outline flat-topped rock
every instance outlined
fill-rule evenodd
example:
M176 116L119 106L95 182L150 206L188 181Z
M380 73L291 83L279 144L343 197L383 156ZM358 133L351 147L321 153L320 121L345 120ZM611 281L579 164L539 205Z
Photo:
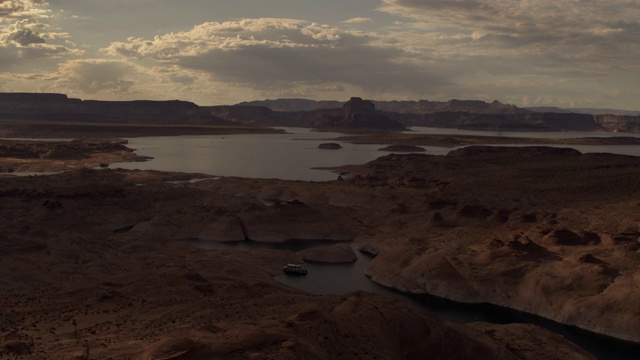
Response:
M413 145L405 145L400 144L396 145L392 145L382 148L378 149L379 151L396 152L424 152L427 150L422 147L417 146Z
M342 149L342 147L340 144L336 143L325 143L318 145L319 150L320 149L328 149L333 150Z

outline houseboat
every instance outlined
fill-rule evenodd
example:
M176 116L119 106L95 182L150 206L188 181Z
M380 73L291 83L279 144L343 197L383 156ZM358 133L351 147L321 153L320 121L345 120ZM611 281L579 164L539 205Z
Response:
M288 264L283 267L283 271L288 274L302 275L306 275L308 272L306 268L299 264Z

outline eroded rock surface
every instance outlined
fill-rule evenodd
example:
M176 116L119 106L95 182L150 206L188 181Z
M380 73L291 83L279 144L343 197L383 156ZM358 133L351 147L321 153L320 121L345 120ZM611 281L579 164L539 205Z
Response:
M359 239L360 245L374 250L379 254L370 264L367 272L375 281L404 291L433 294L464 302L488 302L537 314L565 323L628 340L640 341L640 323L634 320L640 316L638 281L640 277L640 214L640 186L636 180L640 175L640 160L634 157L599 154L581 155L574 150L536 147L526 148L501 148L471 147L452 152L449 156L389 155L364 166L348 168L355 174L349 181L358 186L389 194L397 212L370 214L368 223L376 223L383 235ZM392 235L384 229L399 229Z
M483 358L500 359L537 358L510 350L512 345L526 341L541 346L535 355L553 359L559 342L566 348L572 347L545 331L538 332L511 330L508 338L487 335L491 330L503 335L502 326L487 325L481 329L443 323L424 311L382 296L360 292L334 296L309 295L275 282L271 276L281 273L282 264L300 261L297 254L279 250L199 250L173 240L177 231L169 226L158 232L153 227L173 221L176 228L210 220L230 219L233 214L261 214L271 208L252 195L229 195L224 192L246 187L291 188L302 198L308 192L319 193L344 205L358 203L366 198L350 185L314 184L268 180L223 179L179 187L166 181L178 178L178 174L114 170L84 170L45 177L3 178L0 182L0 216L8 221L0 222L0 317L0 354L30 359L218 359L274 358L355 359ZM301 211L304 225L314 224L312 215L329 213ZM278 211L261 219L281 219ZM332 209L334 216L345 216L345 210ZM287 192L271 191L271 197ZM320 216L315 221L325 223L327 219ZM583 359L591 358L577 350ZM340 196L345 191L356 195Z
M339 244L329 247L316 247L304 250L298 253L305 261L327 263L348 263L357 261L357 257L350 245L342 243L344 244Z

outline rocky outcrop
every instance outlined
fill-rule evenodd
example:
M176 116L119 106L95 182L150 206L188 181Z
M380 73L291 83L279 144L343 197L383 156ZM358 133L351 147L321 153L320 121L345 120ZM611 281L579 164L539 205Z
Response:
M216 242L238 242L246 240L242 225L237 217L229 216L216 209L202 209L195 208L191 209L178 209L157 214L150 220L141 222L135 225L131 231L135 233L144 233L159 238L175 240L196 240Z
M321 143L323 144L319 144L318 147L320 149L326 149L333 150L342 149L342 147L340 144L336 143Z
M389 131L404 130L405 126L398 121L389 117L383 112L376 110L374 104L370 101L362 99L358 97L353 97L343 105L342 109L326 110L310 113L310 119L306 124L311 127L327 129L368 130L380 130Z
M333 241L352 241L355 236L363 231L362 225L347 215L346 210L332 206L309 206L299 202L286 203L240 213L240 217L244 225L245 233L248 240L263 242L280 243L288 241L312 240Z
M364 166L350 168L359 175L346 180L358 186L395 193L394 204L402 204L402 211L389 211L375 221L390 224L400 222L403 230L360 240L359 246L376 248L378 253L366 270L375 282L408 292L433 294L462 302L477 303L487 302L536 314L561 322L611 336L640 342L640 324L633 319L640 317L640 308L635 306L640 296L638 289L638 232L639 160L634 157L599 154L582 154L572 149L546 148L469 147L453 151L445 157L414 154L385 156ZM404 181L408 176L425 179L424 185L415 189Z
M640 133L640 116L613 115L609 114L602 115L595 115L594 117L596 122L602 126L608 131L615 132L625 132Z
M0 140L0 173L5 171L12 172L43 172L62 171L84 167L93 167L114 162L137 161L142 161L148 158L136 155L132 149L126 147L127 140L115 139L92 139L88 138L69 141L30 141Z
M349 263L357 261L357 257L351 246L343 243L328 247L315 247L304 250L298 253L305 261L327 263Z
M401 130L405 129L404 125L390 118L380 111L377 111L373 102L356 97L352 97L343 107L343 118L337 123L335 127L350 129L372 129L395 130Z

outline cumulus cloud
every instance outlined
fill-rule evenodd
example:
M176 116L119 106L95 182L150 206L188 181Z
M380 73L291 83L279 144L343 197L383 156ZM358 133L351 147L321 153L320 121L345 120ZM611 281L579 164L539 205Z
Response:
M27 46L30 44L43 44L47 42L41 37L34 33L30 30L18 30L11 34L10 33L9 39L23 46Z
M80 55L84 52L73 45L65 40L70 36L66 33L50 31L50 26L44 22L49 16L50 12L49 5L46 1L36 0L0 0L0 49L0 71L6 70L17 64L23 64L31 60L51 58L55 58L65 55Z
M224 22L212 22L199 25L188 31L157 36L153 39L131 38L124 42L115 42L104 50L107 54L142 59L150 59L187 69L197 70L210 75L213 80L236 84L242 84L257 89L277 91L281 89L288 89L294 84L301 86L331 83L350 85L380 93L402 90L426 93L443 84L443 80L421 67L407 60L402 49L376 46L376 35L341 29L336 27L298 20L261 18Z
M4 18L24 18L43 17L47 17L49 12L46 7L48 5L46 1L42 0L0 0L0 15Z
M373 19L369 18L359 17L355 17L357 18L353 18L343 21L343 23L348 24L356 24L369 23L373 23L374 21Z
M639 71L640 65L634 59L640 58L640 2L633 0L569 0L563 1L529 0L383 0L383 4L377 10L401 17L389 29L382 41L389 46L402 48L418 56L428 53L439 72L456 84L454 92L447 92L445 96L460 96L479 97L483 94L508 101L527 99L553 99L557 105L574 101L594 101L607 88L630 89L628 82L613 80L617 71ZM629 103L631 98L627 97L619 103Z
M52 77L58 87L74 93L91 94L95 94L101 92L106 92L121 93L130 91L135 82L132 78L136 71L137 67L133 64L122 61L98 59L87 59L85 60L73 60L62 63L59 67L58 71Z
M385 4L380 10L416 20L426 30L440 33L444 37L452 33L466 35L465 47L473 46L472 51L481 51L516 50L520 52L542 52L556 55L560 59L565 59L573 62L577 61L594 62L596 54L603 52L611 54L617 51L627 54L631 46L633 53L639 52L640 40L640 2L629 0L574 0L568 1L527 0L383 0Z

